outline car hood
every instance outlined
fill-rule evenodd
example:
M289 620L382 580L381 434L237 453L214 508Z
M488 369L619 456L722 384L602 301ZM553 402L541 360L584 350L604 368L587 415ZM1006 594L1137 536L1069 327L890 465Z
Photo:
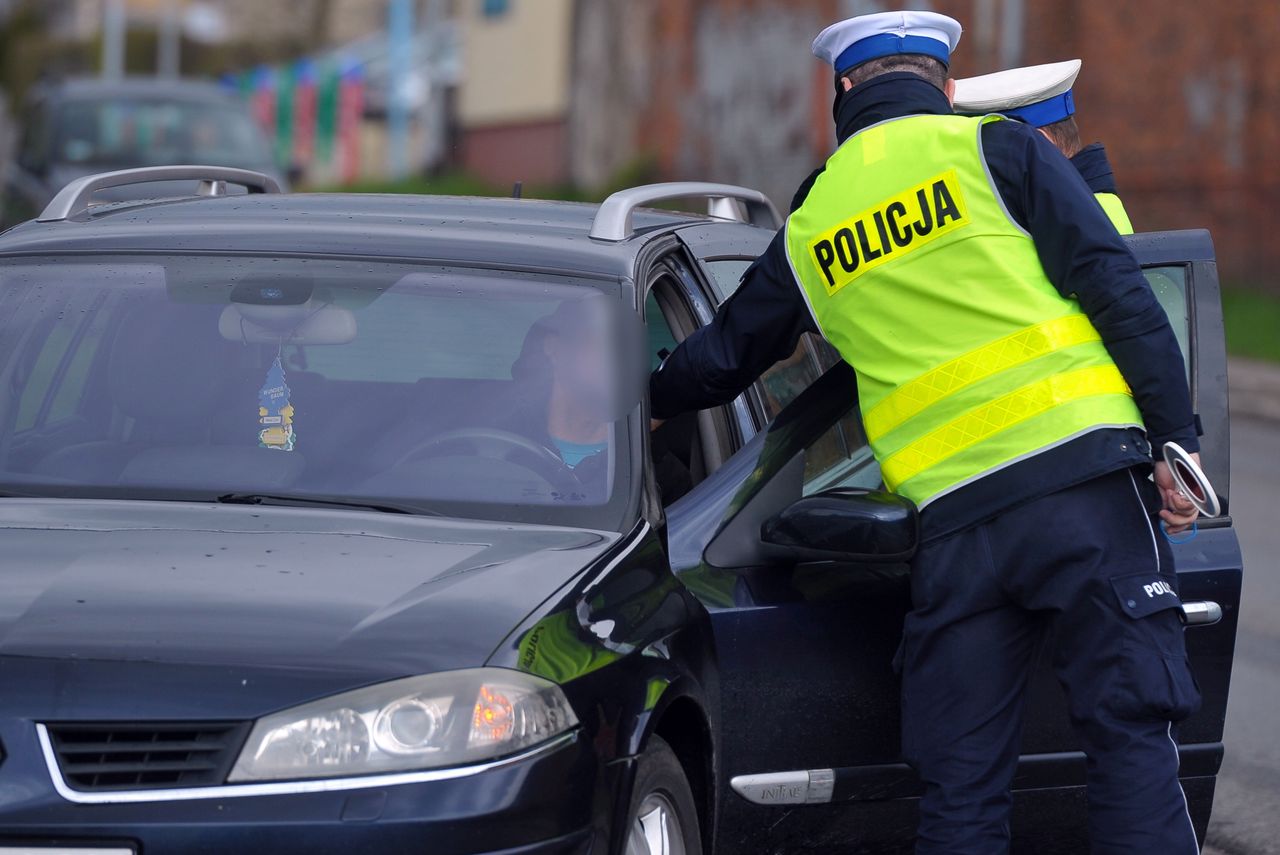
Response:
M250 507L150 502L3 499L0 506L0 657L159 663L320 670L385 677L478 666L530 611L606 550L619 535L572 529L484 523L339 510Z

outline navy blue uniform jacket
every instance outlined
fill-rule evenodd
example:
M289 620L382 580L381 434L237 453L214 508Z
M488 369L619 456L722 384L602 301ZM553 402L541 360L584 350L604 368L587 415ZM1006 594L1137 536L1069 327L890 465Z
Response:
M1031 234L1047 277L1062 294L1077 299L1132 389L1147 426L1147 436L1134 429L1100 429L991 474L932 502L921 515L925 539L935 539L992 517L1016 505L1122 468L1149 463L1165 442L1176 441L1191 452L1200 448L1182 358L1172 328L1133 256L1070 161L1033 128L1012 120L988 124L981 130L985 156L996 187L1013 219ZM786 259L782 231L745 275L738 291L722 306L713 322L684 340L650 379L652 416L660 419L729 402L752 384L769 367L792 353L804 332L818 332ZM945 94L923 79L908 73L893 73L867 81L842 96L835 109L840 143L872 124L909 115L951 113ZM801 186L794 204L799 205L821 169Z

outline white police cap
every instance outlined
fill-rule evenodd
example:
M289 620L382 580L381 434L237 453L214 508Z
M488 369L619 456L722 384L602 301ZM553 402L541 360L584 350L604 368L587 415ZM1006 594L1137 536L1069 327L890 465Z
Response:
M1013 69L956 81L954 112L970 114L1001 113L1018 118L1036 127L1043 127L1063 120L1075 113L1073 87L1082 67L1082 60L1074 60Z
M898 54L923 54L934 58L949 66L950 58L960 39L962 28L957 20L941 14L923 11L901 11L870 14L851 18L829 26L816 37L811 48L815 56L831 64L838 74L871 60Z

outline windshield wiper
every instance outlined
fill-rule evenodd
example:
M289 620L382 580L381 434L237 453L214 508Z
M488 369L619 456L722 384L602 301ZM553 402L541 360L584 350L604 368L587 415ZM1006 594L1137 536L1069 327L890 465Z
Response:
M273 506L321 506L375 511L385 513L439 516L438 513L424 508L377 502L365 502L349 500L337 497L315 497L281 494L251 493L229 493L216 497L215 501L222 504L262 505Z

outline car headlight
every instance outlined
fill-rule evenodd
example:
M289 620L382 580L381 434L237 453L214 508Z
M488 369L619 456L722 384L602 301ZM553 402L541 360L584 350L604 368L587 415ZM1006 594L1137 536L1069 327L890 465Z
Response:
M234 782L370 775L462 765L499 758L537 745L575 728L579 722L558 685L514 670L479 668L397 680L356 690L266 716L256 722L228 780Z

